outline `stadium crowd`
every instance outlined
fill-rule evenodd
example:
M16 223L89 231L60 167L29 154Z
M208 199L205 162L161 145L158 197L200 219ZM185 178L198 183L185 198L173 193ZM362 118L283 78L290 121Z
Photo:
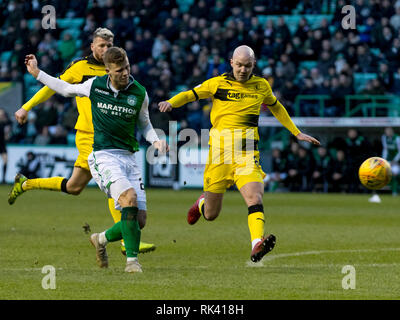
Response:
M168 132L168 120L176 120L180 129L190 127L200 132L200 128L209 128L210 102L193 102L186 108L175 109L170 113L159 113L157 104L183 88L191 88L213 76L229 71L229 59L234 48L241 44L246 44L253 48L258 59L256 71L270 82L275 94L292 116L295 111L295 98L299 95L327 95L331 97L325 105L324 116L344 116L344 96L357 93L370 94L400 94L400 0L357 0L353 1L335 0L276 1L222 0L165 0L161 1L151 0L135 1L125 0L41 1L37 0L25 1L10 0L0 2L0 52L12 52L7 58L1 57L0 81L20 81L25 84L24 56L29 53L36 54L42 69L52 75L58 75L73 59L90 53L91 35L97 27L108 27L115 35L114 44L126 49L131 66L131 72L147 89L150 99L149 109L153 126ZM8 143L32 143L42 145L68 143L69 133L73 133L77 113L73 99L66 99L56 95L31 111L28 123L21 127L14 122L8 136ZM43 16L42 7L48 4L55 7L57 19L82 19L83 23L77 28L42 29L41 20ZM357 14L356 29L344 30L341 25L344 14L340 11L345 4L354 5ZM300 116L319 116L319 105L312 102L300 104ZM289 175L289 179L285 179L291 188L313 188L314 181L304 184ZM355 85L355 73L371 73L377 75L360 86ZM284 14L299 17L295 23L286 21ZM310 21L311 16L325 15L315 22ZM262 114L269 116L266 107Z

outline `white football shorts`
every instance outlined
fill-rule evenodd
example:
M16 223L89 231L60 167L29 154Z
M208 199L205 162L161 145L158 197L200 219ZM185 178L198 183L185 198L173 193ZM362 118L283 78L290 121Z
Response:
M88 158L89 167L93 178L102 191L106 193L108 197L114 199L115 207L118 210L122 210L121 206L119 205L118 200L121 194L128 189L133 188L137 194L138 210L147 210L146 201L146 194L144 189L144 185L139 168L136 163L135 154L125 150L115 149L107 149L109 150L104 150L92 152Z

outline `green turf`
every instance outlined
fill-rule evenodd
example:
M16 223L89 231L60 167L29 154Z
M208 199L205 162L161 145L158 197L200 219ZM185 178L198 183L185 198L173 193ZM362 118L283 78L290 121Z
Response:
M382 204L368 204L368 195L270 194L264 196L267 230L277 235L277 247L258 264L250 263L250 247L246 207L238 192L226 192L221 216L213 222L201 220L194 226L186 224L186 211L199 196L199 191L147 190L149 215L146 228L142 231L142 240L157 244L157 251L138 256L145 272L133 275L124 273L125 259L121 254L117 243L108 245L110 267L105 270L97 268L94 252L82 227L87 222L94 233L109 228L112 222L104 194L96 188L88 188L78 197L47 191L32 191L22 195L12 207L7 204L8 186L1 186L0 193L2 201L0 216L0 299L239 299L243 300L274 299L400 299L400 197L382 196ZM42 268L45 264L56 267L56 290L43 290L42 285ZM342 289L342 267L350 264L356 269L356 289Z

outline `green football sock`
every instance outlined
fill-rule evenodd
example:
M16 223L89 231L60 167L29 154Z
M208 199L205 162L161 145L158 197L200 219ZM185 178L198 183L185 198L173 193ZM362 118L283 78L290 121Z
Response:
M122 236L124 240L126 250L126 254L127 258L137 257L139 251L139 247L141 234L141 230L137 219L138 209L137 207L126 207L122 209L121 216L121 230Z
M110 228L105 232L105 236L107 240L107 241L112 242L117 241L122 239L121 224L121 222L117 222L119 223L116 223Z

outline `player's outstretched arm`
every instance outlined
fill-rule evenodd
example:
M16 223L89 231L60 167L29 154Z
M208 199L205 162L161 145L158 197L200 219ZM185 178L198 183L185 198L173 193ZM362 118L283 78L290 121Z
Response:
M203 84L191 90L184 91L174 96L167 101L163 101L158 104L160 112L170 112L173 108L177 108L194 101L202 99L210 98L214 93L210 92L208 85ZM208 84L209 80L204 83Z
M42 71L38 68L37 63L36 57L33 55L26 55L25 62L28 72L38 80L51 89L60 94L66 97L71 97L78 96L82 97L84 96L89 97L91 88L94 78L92 78L81 84L71 84L67 82L57 78L53 77Z
M28 119L28 114L31 109L40 104L46 101L50 98L56 93L52 90L46 86L44 86L28 101L19 109L14 114L15 118L19 124L24 124Z

